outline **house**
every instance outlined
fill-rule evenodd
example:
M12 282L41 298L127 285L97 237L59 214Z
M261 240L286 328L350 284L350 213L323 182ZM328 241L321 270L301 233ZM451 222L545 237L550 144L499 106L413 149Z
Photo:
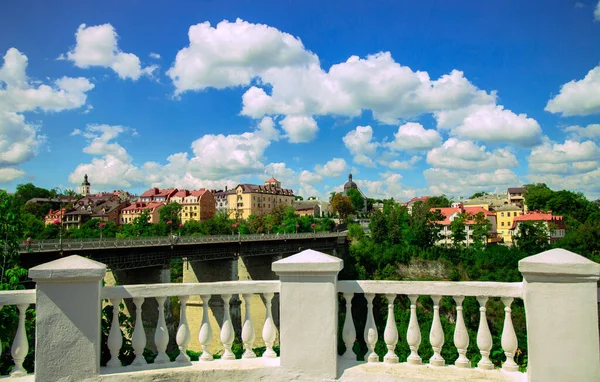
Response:
M516 217L523 215L523 209L520 205L514 204L508 204L495 208L496 215L498 223L498 233L505 243L509 243L512 242L512 234L511 230L513 226L513 222Z
M47 215L45 215L44 219L45 225L55 224L58 223L62 223L66 211L64 208L59 210L52 210L51 208Z
M118 225L120 221L119 217L121 209L127 206L128 202L118 200L120 199L111 193L103 193L99 194L89 195L78 200L70 211L65 214L64 223L66 229L79 228L88 221L93 218L97 218L107 222L111 221Z
M412 214L412 209L414 204L418 202L426 203L425 202L431 197L429 196L423 196L419 197L414 197L407 202L402 205L407 208L409 214Z
M125 224L132 223L136 217L140 216L144 210L148 210L150 214L148 222L153 224L159 222L160 218L159 211L165 204L160 202L149 202L149 203L138 201L122 209L120 215L120 223Z
M156 187L153 187L141 194L139 200L141 202L147 203L154 202L161 202L168 203L171 197L179 191L175 188L167 189L162 190Z
M297 214L301 216L325 217L329 209L329 203L324 201L318 200L308 200L304 201L294 201L293 206Z
M526 189L523 187L520 187L516 188L508 188L507 192L507 196L509 203L513 203L522 206L524 206L525 202L524 194Z
M504 205L509 204L509 200L506 194L486 194L478 198L468 199L460 202L466 207L481 207L487 210L493 210Z
M497 227L496 214L492 211L487 210L481 207L466 207L460 204L458 207L438 208L431 208L431 212L439 211L445 218L437 223L443 226L440 235L441 237L437 244L449 245L453 244L451 224L460 214L466 213L470 217L465 221L466 239L466 243L468 246L472 242L473 226L476 224L475 217L478 213L482 213L491 225L487 235L487 243L493 243L498 242L496 231L497 231Z
M215 200L213 193L205 189L199 189L201 190L185 191L188 194L182 199L181 221L184 225L188 220L204 221L213 217L216 211Z
M228 190L226 185L225 190L210 190L213 194L215 201L216 212L220 212L229 213L228 196L233 194L236 192L233 190Z
M264 215L270 213L277 205L292 206L295 199L294 192L290 189L283 189L280 182L273 177L264 183L265 186L249 184L239 184L231 194L227 195L229 212L232 217L238 219L246 219L251 215Z
M565 236L566 232L566 226L562 216L553 216L551 211L544 212L542 211L535 211L515 217L513 220L513 224L510 231L512 236L518 236L521 223L526 222L542 222L548 231L548 242L553 243L557 240Z

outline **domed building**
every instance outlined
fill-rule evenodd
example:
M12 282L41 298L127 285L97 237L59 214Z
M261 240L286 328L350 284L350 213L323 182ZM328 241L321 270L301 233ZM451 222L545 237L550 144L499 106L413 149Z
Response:
M352 175L350 172L348 179L348 181L344 184L344 188L343 195L347 197L347 193L350 189L354 189L358 191L359 191L363 198L363 208L359 211L357 212L366 213L367 211L367 198L354 181L353 180Z

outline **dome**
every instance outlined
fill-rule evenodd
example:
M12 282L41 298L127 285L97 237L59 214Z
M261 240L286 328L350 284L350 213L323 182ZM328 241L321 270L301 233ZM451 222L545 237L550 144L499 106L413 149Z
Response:
M344 191L346 191L350 189L358 189L358 187L355 182L354 183L352 179L352 175L350 172L348 180L344 185Z

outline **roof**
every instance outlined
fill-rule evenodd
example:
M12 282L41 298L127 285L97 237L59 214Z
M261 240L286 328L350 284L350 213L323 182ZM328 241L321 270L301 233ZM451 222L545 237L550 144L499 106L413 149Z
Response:
M465 212L469 214L474 217L476 215L481 212L487 218L491 216L495 216L495 213L487 210L481 207L449 207L447 208L431 208L430 211L435 211L439 210L444 217L444 220L438 222L439 224L446 225L450 225L450 218L454 213L459 214ZM471 219L464 222L468 225L475 224L475 220Z
M153 196L159 193L159 189L155 187L146 191L139 196L142 197L148 197Z
M265 182L280 182L277 180L273 177L270 178L270 179Z
M122 211L133 211L138 210L153 209L159 206L162 206L163 204L159 202L148 202L150 203L142 202L135 202L129 206L122 209Z
M413 204L420 201L423 202L427 201L430 197L431 196L423 196L419 197L414 197L410 200L402 205L407 206Z
M562 216L553 216L551 211L546 212L540 211L534 211L529 213L518 216L513 219L513 225L511 229L515 228L517 223L520 222L530 221L531 222L551 222L555 224L558 228L565 229L566 227Z
M190 195L190 191L188 190L179 190L179 191L175 193L172 197L179 197L184 198L189 195Z
M208 192L206 189L202 189L198 190L194 190L190 191L190 195L195 196L199 198L201 198L204 194Z
M508 188L508 193L522 193L526 190L525 189L524 187L519 187L517 188Z
M240 184L235 188L242 187L242 193L262 193L276 195L294 196L293 190L280 188L269 185L261 186L263 185L244 184Z
M163 196L167 197L168 196L172 196L178 192L178 189L174 188L169 188L171 189L165 189L159 190L159 192L154 196Z
M523 208L514 204L507 204L505 205L499 206L494 208L495 211L521 211Z

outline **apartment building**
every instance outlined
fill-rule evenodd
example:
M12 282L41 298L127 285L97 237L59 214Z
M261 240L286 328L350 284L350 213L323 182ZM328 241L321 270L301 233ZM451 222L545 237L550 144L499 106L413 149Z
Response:
M148 210L150 214L148 222L154 224L160 221L159 210L166 205L161 202L149 202L149 203L138 201L122 209L120 215L120 223L125 224L132 223L134 219L142 214L146 210Z
M540 222L544 224L548 232L548 242L552 243L566 235L566 225L562 216L553 216L551 211L546 212L540 211L533 211L533 212L522 214L513 219L513 224L510 229L511 236L514 237L518 235L521 223L526 222Z
M478 213L483 213L486 219L490 222L491 226L488 232L488 243L496 242L496 234L497 226L496 213L480 207L468 207L460 204L456 207L442 208L432 208L431 211L439 211L444 217L444 219L438 222L443 227L440 233L441 237L437 244L445 245L449 245L453 244L451 224L459 215L464 213L468 214L471 218L465 221L466 239L466 243L468 246L472 242L473 226L476 224L475 217Z
M187 193L182 200L181 221L184 225L188 221L192 220L199 221L204 221L213 217L216 211L215 200L213 193L205 189L199 189L201 190L184 191Z
M512 234L511 230L513 226L514 219L519 216L523 215L523 209L520 205L514 204L508 204L495 208L498 224L498 234L506 244L512 242Z
M264 215L270 213L276 206L281 205L292 206L295 199L292 189L281 189L281 183L273 177L262 185L244 184L239 184L232 194L227 195L229 212L231 218L242 219L246 219L251 215Z
M138 201L145 203L156 202L163 203L167 203L170 201L171 197L175 195L179 190L175 188L165 189L160 189L156 187L153 187L141 194Z

